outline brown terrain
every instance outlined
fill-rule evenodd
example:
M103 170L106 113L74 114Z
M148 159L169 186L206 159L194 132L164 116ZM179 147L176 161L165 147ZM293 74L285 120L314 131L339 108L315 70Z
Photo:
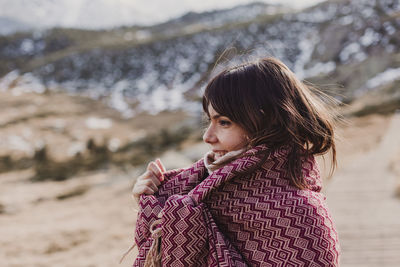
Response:
M343 129L343 138L339 148L339 158L341 165L334 177L326 186L326 193L329 205L337 225L342 249L342 266L400 266L400 140L399 136L400 130L400 113L386 117L372 116L351 120L354 124Z
M135 256L135 250L127 256L122 264L118 264L121 255L131 246L134 236L136 210L130 192L136 178L143 170L143 165L136 167L127 164L116 167L112 165L99 169L78 172L70 178L60 181L46 180L38 182L31 181L36 171L34 163L25 165L17 159L31 158L45 143L51 158L56 162L72 157L79 151L85 156L85 145L90 138L107 144L110 150L114 150L128 142L142 137L161 125L173 124L183 119L183 114L164 114L127 120L122 119L119 114L102 104L82 97L75 97L58 94L41 95L31 94L13 95L9 92L0 92L0 156L4 156L0 176L0 266L131 266ZM341 266L400 266L400 146L398 134L400 130L400 115L370 115L363 117L350 117L346 124L339 125L338 153L339 165L333 177L325 180L325 193L339 232L342 250ZM168 168L184 167L203 155L208 148L195 139L163 153L160 157ZM11 168L7 161L22 164L23 168Z

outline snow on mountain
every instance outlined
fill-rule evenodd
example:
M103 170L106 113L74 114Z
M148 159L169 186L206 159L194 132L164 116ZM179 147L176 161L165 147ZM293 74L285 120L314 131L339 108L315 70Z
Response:
M229 23L239 23L245 21L253 20L260 16L271 15L285 13L293 10L288 7L280 4L267 4L260 2L255 2L249 4L236 6L228 9L208 11L199 13L195 12L190 12L181 17L176 18L171 20L167 22L168 25L175 24L182 24L198 26L200 25L204 28L213 28L220 27Z
M243 4L247 4L252 0L221 0L217 1L211 0L167 0L169 1L160 0L71 0L0 0L0 17L7 17L16 21L20 21L32 27L43 29L44 28L61 27L87 29L103 29L123 26L142 25L154 25L177 17L189 12L201 12L224 9L237 5ZM270 2L282 2L298 8L322 1L316 0L298 1L294 4L287 0L261 0L265 3ZM0 32L10 33L5 30L6 26L0 20ZM240 16L246 15L241 12ZM247 16L252 15L249 12Z
M396 17L400 9L398 0L355 1L343 0L333 2L326 2L300 12L270 16L266 13L257 19L245 20L236 25L231 23L230 18L235 18L240 11L251 10L252 6L245 6L220 12L221 16L210 13L188 15L169 23L143 28L139 32L147 32L146 39L137 39L137 29L127 28L116 30L112 32L95 32L57 30L44 32L40 34L29 34L0 43L0 57L6 62L0 66L0 75L6 75L1 82L6 87L16 84L24 85L39 82L46 88L61 88L72 93L84 94L97 98L108 97L110 105L124 113L128 117L135 114L131 107L135 107L136 111L147 110L155 113L167 109L185 108L187 110L197 110L191 100L199 96L204 83L212 73L216 62L223 64L233 64L247 58L272 55L281 59L301 78L324 77L342 85L347 90L340 93L348 100L354 99L357 88L370 87L370 80L386 70L399 68L399 63L393 55L398 54L400 45L400 22ZM193 25L202 20L206 21L207 16L220 18L224 17L225 24L219 26L210 25L191 32L184 31L188 25ZM121 42L114 45L97 43L84 43L91 39L106 40L111 36L121 36ZM233 47L236 52L237 57L233 57L229 51ZM16 70L21 78L15 81ZM171 24L175 30L167 31Z
M370 79L366 82L366 87L367 89L371 89L379 86L384 85L396 80L400 80L400 68L392 69L394 68L390 68Z
M29 25L22 22L18 20L13 18L5 17L0 16L0 35L8 35L16 32L32 30L32 27Z
M0 0L0 6L5 7L0 9L0 16L6 16L15 18L27 24L33 25L38 28L65 27L95 29L108 28L123 25L129 25L146 22L148 23L149 14L144 12L138 8L137 1L111 0L97 0L95 1L89 0ZM153 13L151 17L156 22L164 19L159 15Z

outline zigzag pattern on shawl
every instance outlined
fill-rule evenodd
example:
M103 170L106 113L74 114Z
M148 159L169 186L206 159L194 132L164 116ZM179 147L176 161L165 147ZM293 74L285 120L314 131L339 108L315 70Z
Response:
M177 194L187 194L193 188L199 188L193 194L194 198L186 196L197 203L213 189L227 179L233 177L233 173L229 173L234 169L245 169L252 166L260 160L254 156L258 152L258 148L247 151L245 156L240 161L236 160L231 163L237 168L225 166L212 174L203 182L206 171L203 160L200 160L187 169L175 170L165 173L165 182L159 187L159 191L155 195L141 196L139 205L140 207L136 227L135 241L139 248L139 253L133 266L143 266L148 252L154 240L151 236L150 228L154 221L157 220L160 212L164 207L166 200L171 201L175 206L188 208L188 201L184 204L180 203L176 203L176 198L170 196ZM233 246L219 233L218 228L210 215L205 215L203 223L208 226L208 233L209 243L212 239L215 244L211 244L206 266L245 266L239 253L235 251ZM168 210L164 210L164 216L162 221L163 229L162 247L163 249L163 264L167 264L164 260L169 258L168 253L168 248L176 248L175 244L163 236L170 236L168 232L183 232L184 229L175 230L176 224L168 223L166 214L177 214L177 211ZM182 260L184 258L196 257L192 255L183 255L184 248L191 249L185 244L180 244L181 250L176 251ZM191 215L183 219L188 220L197 217L192 215L193 209L189 212L185 212ZM210 213L203 204L198 206L201 206L204 214ZM197 254L195 250L190 250L185 254ZM221 265L224 257L227 265ZM178 218L182 219L181 216L174 215L174 218ZM169 224L172 229L167 230ZM202 221L196 221L197 225ZM194 230L193 226L190 230ZM204 192L200 188L203 188Z
M142 231L138 233L137 232L135 240L139 247L147 240L150 235L149 227L158 217L158 215L162 209L162 207L169 196L176 194L184 194L188 192L203 179L205 172L204 162L201 159L189 168L185 169L172 170L164 173L164 180L162 186L159 187L159 191L152 196L140 197L138 220L136 229Z
M135 241L139 249L139 253L134 264L136 266L143 266L148 252L154 240L151 236L150 228L153 223L157 220L160 213L163 208L168 197L178 194L186 194L201 181L206 173L203 160L200 160L188 168L184 169L172 170L164 173L164 180L158 191L154 195L142 196L140 197L138 218L136 224Z
M153 196L142 196L140 202L140 210L137 223L135 240L139 247L139 254L133 266L143 266L146 256L153 241L149 228L158 217L159 212L163 209L162 228L162 264L168 266L337 266L339 254L338 237L323 198L319 192L321 185L313 157L303 162L303 172L313 191L309 190L299 190L289 185L284 166L287 153L285 149L278 150L271 154L265 163L254 175L243 177L236 175L257 164L261 157L256 153L267 149L263 145L248 151L242 158L235 160L214 172L204 180L205 172L204 163L200 160L188 169L168 173L167 178L160 188L159 192Z
M260 170L251 177L240 177L230 180L214 191L208 199L203 200L207 205L221 232L233 243L249 265L258 266L338 266L340 252L338 235L325 202L325 197L319 193L321 189L321 183L315 161L312 156L303 162L303 172L311 190L299 190L289 184L284 164L285 151L281 150L270 156Z
M188 168L186 169L174 170L166 172L164 175L165 180L163 184L159 187L159 191L155 195L162 205L169 198L167 197L177 194L181 195L186 194L202 181L205 177L206 171L204 163L202 159L201 159Z

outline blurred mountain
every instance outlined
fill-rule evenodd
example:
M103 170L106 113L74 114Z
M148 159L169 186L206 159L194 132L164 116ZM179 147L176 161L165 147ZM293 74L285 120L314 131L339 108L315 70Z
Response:
M0 17L11 17L40 29L59 27L75 28L96 30L131 25L154 25L182 15L188 10L201 9L201 4L195 4L191 1L171 0L166 1L160 0L152 0L146 4L140 3L137 1L115 0L80 0L76 1L64 0L0 0L0 6L5 8L0 8ZM261 4L258 11L251 8L250 13L243 13L237 14L238 18L252 15L256 12L261 13L266 9ZM211 6L218 6L220 10L223 6L227 6L229 1L224 1L227 3L211 4ZM211 3L203 3L203 9L209 7ZM270 12L277 8L272 6L267 10ZM231 6L239 0L231 1ZM212 14L206 16L210 18ZM4 28L1 23L0 28Z
M111 1L107 0L81 0L77 1L63 0L0 0L0 16L12 17L27 24L33 24L40 29L56 27L66 27L92 29L101 29L114 27L122 25L131 25L139 23L143 23L160 22L167 19L166 14L162 12L155 13L148 10L144 9L134 1L115 0Z
M229 9L217 10L199 13L195 12L190 12L182 16L157 25L153 27L152 32L157 31L166 31L171 34L180 32L184 26L185 32L196 31L200 29L207 29L221 27L228 24L234 24L251 21L266 15L273 15L286 13L294 10L286 6L277 4L266 4L262 2L254 2L249 4L237 6Z
M6 35L11 34L17 32L27 31L32 30L32 27L27 24L15 19L7 17L4 17L0 16L0 35Z
M299 12L289 12L278 6L270 6L259 3L241 6L231 9L197 14L191 13L162 24L146 27L124 27L107 31L96 31L65 29L53 29L0 37L0 87L14 90L43 92L49 89L57 89L106 99L110 105L130 115L134 114L132 110L145 110L153 112L179 108L190 109L198 107L190 104L201 94L201 87L213 72L216 61L222 65L231 64L247 58L272 55L281 59L301 78L319 84L334 84L333 88L328 88L337 97L346 102L365 100L367 104L353 112L366 112L365 108L384 112L400 107L400 34L400 5L398 0L355 1L338 0L325 2Z

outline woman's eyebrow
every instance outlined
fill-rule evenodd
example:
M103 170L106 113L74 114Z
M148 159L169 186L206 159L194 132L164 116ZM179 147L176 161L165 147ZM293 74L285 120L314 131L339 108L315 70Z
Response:
M214 120L219 118L220 117L222 116L218 114L217 114L213 116L212 115L212 119L214 119Z

